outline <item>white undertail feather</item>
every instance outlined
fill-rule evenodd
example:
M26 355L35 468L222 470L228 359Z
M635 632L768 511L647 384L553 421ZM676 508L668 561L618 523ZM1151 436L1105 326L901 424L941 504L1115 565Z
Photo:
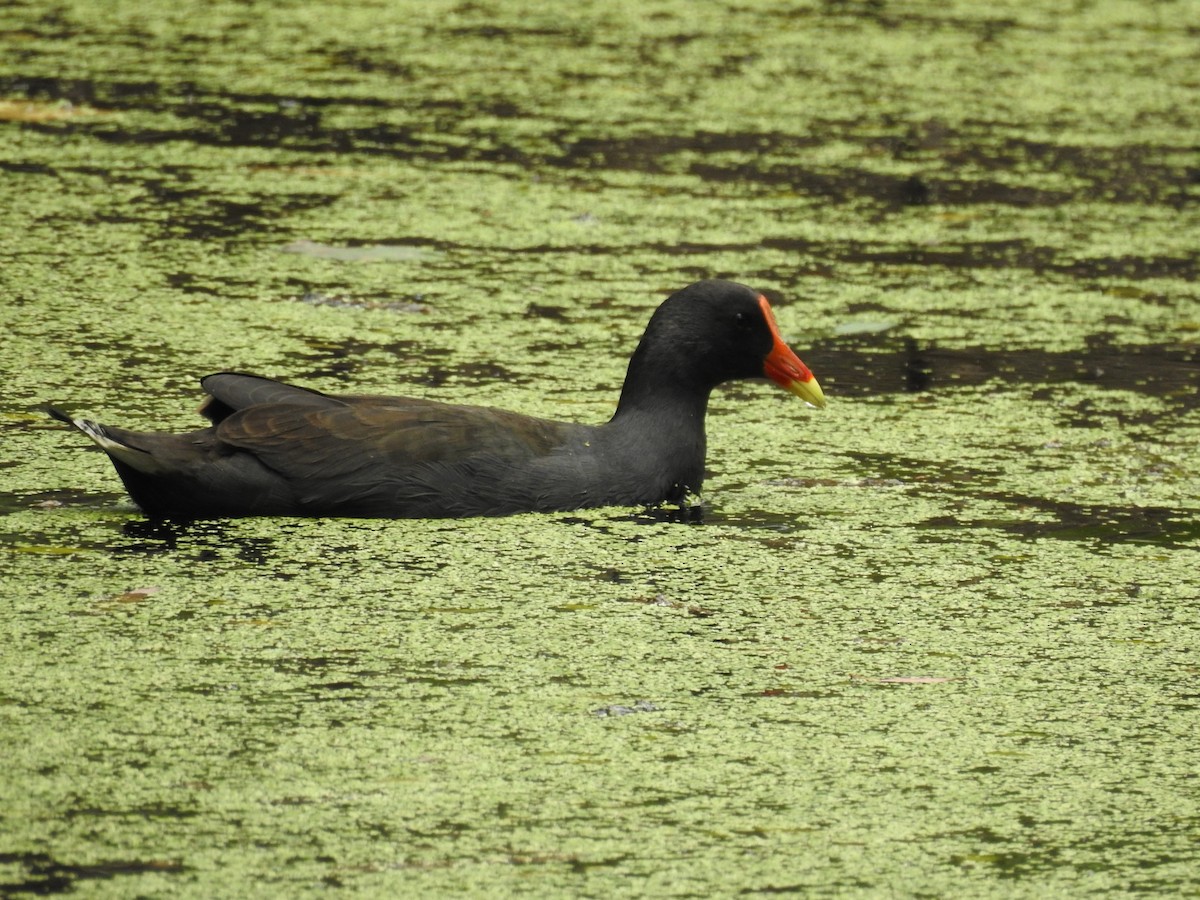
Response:
M151 474L163 471L163 467L154 458L150 453L121 442L112 437L105 431L104 426L86 419L71 418L69 422L86 435L110 456L139 471Z

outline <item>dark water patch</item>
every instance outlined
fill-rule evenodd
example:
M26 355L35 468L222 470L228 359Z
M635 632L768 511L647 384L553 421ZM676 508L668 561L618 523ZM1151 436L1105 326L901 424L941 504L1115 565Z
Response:
M359 658L355 653L346 653L308 657L294 656L270 662L271 667L279 673L289 675L323 675L332 669L345 669L355 664Z
M119 502L126 495L115 492L99 492L74 489L56 489L29 493L19 492L0 491L0 516L32 509L46 510L49 515L56 510L74 507L94 508L109 507Z
M168 285L184 294L209 297L253 296L256 282L249 279L241 279L207 273L177 271L165 274L165 280Z
M927 486L944 499L959 496L962 504L956 513L924 519L918 526L933 530L975 528L990 528L1016 534L1024 538L1052 537L1061 539L1113 541L1123 540L1200 549L1200 519L1195 510L1152 506L1121 506L1081 503L1042 496L991 489L1001 473L997 470L989 471L975 465L956 465L943 460L934 461L891 454L851 452L860 469L867 474L867 486L905 486L919 490ZM972 516L970 505L981 501L997 503L1013 508L1016 516ZM771 483L804 487L811 483L802 480L780 479ZM1054 522L1030 518L1034 512L1052 514Z
M601 519L588 519L575 516L565 516L559 520L562 524L583 526L602 534L614 534L612 523L628 523L640 526L683 525L692 526L709 525L726 526L752 532L767 532L766 543L779 548L792 545L791 538L784 537L803 529L793 514L775 513L769 510L758 510L727 513L704 502L683 506L668 504L605 516ZM604 567L598 577L602 580L620 583L625 578L619 571ZM798 480L783 479L771 483L798 486ZM745 485L731 484L725 485L728 490L744 489ZM636 542L639 538L626 536L626 540Z
M376 310L407 314L425 314L434 310L425 294L388 293L363 296L361 285L352 281L331 280L317 284L310 278L303 279L293 277L285 279L284 283L296 292L290 299L309 305L337 308ZM412 343L395 342L384 346L403 351L404 358L411 354ZM422 322L422 327L436 329L446 327L437 321ZM431 348L421 352L432 354L438 352Z
M446 128L433 128L433 134L448 135L443 140L430 136L427 122L421 126L371 125L334 129L323 126L320 112L283 96L275 104L254 108L237 108L224 99L205 104L193 103L170 110L181 117L179 127L139 126L132 123L79 119L54 123L26 122L23 127L50 135L69 134L87 136L108 144L146 146L182 142L208 147L233 148L287 149L308 154L340 155L350 153L399 156L403 158L436 161L523 162L526 157L525 152L503 145L495 146L494 138L478 145L451 140Z
M1087 146L1051 143L1009 136L997 143L982 141L968 134L949 134L946 139L948 163L1000 171L1036 171L1071 180L1074 199L1123 204L1161 204L1177 208L1190 204L1190 188L1197 184L1200 168L1166 160L1170 157L1185 158L1196 152L1194 147L1134 143L1111 146Z
M1192 152L1188 147L1130 144L1113 147L1062 145L1013 137L983 140L987 130L980 125L966 131L929 119L898 134L861 135L859 122L822 122L813 127L818 136L773 132L649 134L613 138L558 136L559 155L544 157L544 163L553 167L588 170L601 169L631 170L651 174L685 171L704 180L788 188L799 194L845 203L867 199L892 204L1054 206L1073 201L1181 205L1198 178L1194 168L1166 161L1169 156ZM899 175L846 166L829 169L786 160L834 142L860 146L864 154L904 161L925 161L927 171ZM1052 174L1061 187L1013 183L1014 172L1038 179ZM949 172L1005 173L1006 179L949 175ZM706 159L681 164L675 158L692 160L698 155Z
M319 696L326 692L338 694L349 692L361 691L365 689L365 685L359 682L349 681L336 681L314 684L310 686L309 692L314 693Z
M778 166L766 171L760 170L757 164L721 165L697 163L688 167L689 173L705 180L768 185L774 188L785 187L799 196L819 199L826 203L849 204L867 200L891 208L934 203L945 206L980 204L1023 207L1044 207L1059 206L1079 198L1075 192L1006 183L984 179L960 179L931 175L894 175L846 166L830 171L820 171L804 166Z
M67 103L114 109L144 108L148 102L157 98L163 93L163 87L159 82L147 80L143 81L101 80L18 74L0 75L0 95L19 96L32 100Z
M218 113L240 106L252 110L274 109L297 117L303 110L333 106L344 107L391 108L392 102L384 98L358 97L331 97L314 94L284 94L237 92L218 92L191 81L83 79L19 74L0 75L0 94L25 98L32 101L59 102L123 111L174 112L179 115L203 120L219 118Z
M549 356L551 357L566 353L575 349L578 344L558 341L536 341L530 343L528 346L530 354L540 356Z
M356 298L344 295L330 295L320 291L310 290L300 295L299 301L308 305L345 309L383 310L402 313L428 313L431 308L418 300L394 300L363 298Z
M575 28L541 27L488 22L472 25L460 26L447 29L445 33L458 37L478 37L506 43L525 38L567 38L572 46L584 46L593 43L587 31ZM463 4L459 11L466 11L474 4Z
M0 171L16 174L29 175L55 175L57 170L48 164L23 161L4 160L0 162Z
M359 73L375 73L406 81L415 78L416 70L412 64L376 54L365 48L344 47L329 52L327 58L331 68L343 68Z
M1106 505L1082 504L1029 495L983 491L973 494L974 499L1000 502L1024 513L1034 510L1055 515L1056 522L1017 520L1010 518L982 517L971 518L968 514L932 517L919 523L918 527L934 531L979 528L999 530L1030 539L1048 538L1077 541L1094 541L1102 543L1127 542L1175 548L1200 550L1200 519L1193 510L1140 506L1119 507Z
M1188 406L1200 389L1200 343L1165 343L1145 345L1119 345L1106 335L1089 336L1085 349L1057 352L1034 349L1007 350L978 347L958 349L921 346L914 341L885 335L869 335L850 338L830 338L813 343L804 349L804 359L837 394L850 397L939 390L943 388L995 384L1048 386L1076 383L1177 401ZM1125 421L1158 419L1157 414L1133 414L1123 411L1095 412ZM1037 393L1034 399L1050 399Z
M403 679L409 684L420 684L444 688L467 687L487 684L490 680L485 677L463 677L409 674Z
M305 239L298 239L280 247L281 252L298 254L314 258L347 262L406 262L431 260L437 257L438 252L429 248L433 241L368 243L359 241L333 245Z
M438 354L422 348L419 342L411 340L400 340L385 342L366 341L352 337L334 341L300 336L300 340L310 348L306 351L294 351L284 354L284 358L296 360L309 367L289 373L288 381L298 382L304 379L331 378L346 382L353 382L354 378L365 366L376 364L381 354L398 359L422 358Z
M982 868L990 870L1000 879L1009 880L1021 879L1054 870L1062 865L1060 858L1063 852L1056 848L1044 848L1037 851L987 851L952 854L949 858L950 864L969 870Z
M254 232L275 230L274 223L279 220L277 203L273 210L266 203L237 201L211 195L195 195L187 202L174 205L165 230L173 236L190 240L206 240L236 238Z
M661 174L680 167L669 164L670 158L684 153L707 155L730 153L755 153L764 155L798 151L821 146L827 139L779 133L718 133L699 131L685 134L653 133L622 137L572 137L562 132L557 139L561 155L544 160L550 166L577 169L610 169L639 171L644 173Z
M100 119L25 123L23 127L46 132L87 134L110 143L150 144L181 141L227 147L287 148L314 154L385 154L432 161L463 161L584 171L634 171L646 174L688 173L704 181L757 185L835 203L873 202L890 208L929 203L949 206L992 205L1052 207L1075 201L1186 206L1200 176L1198 168L1170 161L1193 148L1134 143L1112 147L1056 144L1010 136L984 139L993 129L983 122L957 128L935 119L908 125L894 134L861 134L861 123L825 121L812 125L814 134L692 132L683 134L649 133L600 138L564 128L550 131L534 152L493 129L481 133L474 123L479 117L538 118L507 101L486 98L427 100L419 106L426 120L410 125L376 123L339 127L326 124L324 109L389 109L386 99L211 91L195 84L67 79L13 75L0 79L0 93L122 110L171 113L180 121L180 128L145 127ZM896 174L847 165L824 167L802 162L804 152L833 143L857 145L864 156L880 156L922 167L923 171ZM348 63L361 70L391 64L368 60L359 53Z
M769 531L773 536L771 540L794 533L801 527L802 523L798 522L794 513L783 514L765 510L752 510L735 513L724 513L718 509L706 510L703 520L705 524L727 526L751 532ZM745 486L729 485L730 490L736 490Z
M89 166L52 167L48 166L10 166L9 171L63 178L78 175L103 178L108 184L134 187L133 198L122 203L100 205L87 221L97 225L132 224L152 227L156 236L169 239L208 240L243 238L249 234L291 234L284 223L293 215L327 207L337 202L337 195L318 192L291 193L239 190L237 196L227 196L209 182L211 175L204 169L178 166L148 167L130 171L99 169ZM80 221L73 213L71 223Z
M269 147L318 143L329 145L327 149L338 149L339 134L322 127L322 113L311 104L287 97L277 97L248 101L231 97L221 97L212 102L189 102L173 110L177 114L204 124L207 143L241 147L254 146ZM350 145L342 143L340 149L350 149Z
M204 181L208 175L201 171L166 170L147 177L134 179L147 195L129 207L122 207L104 215L158 222L161 233L173 238L204 240L240 238L248 234L291 233L283 223L292 215L330 206L338 200L334 195L314 192L287 194L276 192L240 192L237 198L223 196Z
M92 817L101 818L181 819L194 817L199 814L193 809L185 809L164 804L148 804L143 806L127 808L107 808L87 806L72 808L64 814L67 819Z
M1179 209L1188 204L1197 176L1196 168L1165 161L1169 156L1190 153L1191 148L1140 144L1103 147L1061 145L1010 138L998 143L980 141L977 135L926 126L923 130L940 135L936 141L915 135L863 137L834 128L814 145L838 140L861 145L863 152L887 156L925 169L917 173L894 174L843 165L832 170L779 158L806 145L789 136L742 135L740 150L757 154L737 161L705 160L689 164L687 172L708 181L789 188L798 195L822 198L825 202L850 203L866 199L890 205L917 205L968 206L982 204L1021 207L1051 207L1078 201L1126 204L1161 204ZM660 159L655 165L627 166L650 171L672 168ZM693 154L706 151L702 140L697 146L683 147ZM593 149L591 160L607 158ZM1054 187L1045 186L1047 176L1053 176ZM986 173L1001 173L1005 178L987 177ZM1024 175L1026 183L1013 179Z
M957 270L992 269L1022 269L1041 274L1059 274L1082 280L1095 281L1117 278L1136 280L1164 278L1195 279L1200 272L1200 254L1181 256L1126 256L1070 258L1059 248L1041 246L1025 239L929 244L882 244L852 241L823 242L785 237L767 237L760 245L827 261L888 267L924 267Z
M568 317L568 310L564 307L545 304L530 303L526 308L523 314L524 317L530 319L546 319L558 321L565 321ZM554 345L561 347L567 345Z
M948 31L967 35L978 41L992 41L1008 32L1022 28L1020 20L1001 15L1000 10L990 10L978 18L968 18L954 14L957 10L948 7L943 14L911 8L895 9L883 0L823 0L814 6L782 6L769 12L770 16L790 22L801 20L810 22L827 21L856 28L859 22L870 22L888 31L918 30L922 32Z
M1192 148L1135 144L1107 147L1061 145L1015 138L981 140L984 129L956 130L932 120L912 127L901 135L861 135L857 123L824 123L818 127L820 137L772 132L763 133L643 135L613 138L559 138L560 154L542 160L549 166L584 170L614 169L656 174L682 171L707 181L759 185L837 203L858 202L865 199L891 206L930 204L957 206L988 204L1024 207L1056 206L1076 201L1180 206L1186 204L1197 178L1197 169L1168 161L1169 156L1190 153ZM828 169L786 159L833 142L859 145L865 154L924 164L925 171L903 175L843 165ZM965 173L1002 173L1005 177L966 177ZM1014 183L1013 173L1026 176L1027 183ZM1049 174L1058 186L1040 184ZM694 160L697 155L707 158L682 164L677 159Z
M439 387L449 384L471 386L479 386L501 382L517 384L530 384L535 379L531 376L521 375L494 362L465 362L451 366L431 366L411 380L430 387Z
M157 873L173 874L189 872L193 869L177 860L158 859L142 860L113 860L82 864L63 863L46 853L0 853L0 865L16 865L24 870L24 881L0 883L0 892L9 897L22 894L45 895L75 893L81 882L112 879L118 876Z
M640 525L678 524L693 525L703 524L706 519L706 510L702 503L691 505L665 504L658 506L646 507L630 513L609 517L609 521L629 522ZM595 527L595 523L589 523Z
M717 256L733 253L755 253L764 248L784 251L797 257L787 277L799 274L833 278L846 264L876 268L883 273L893 269L929 268L956 271L991 270L1024 270L1039 274L1063 276L1086 284L1095 284L1107 292L1127 292L1132 298L1163 304L1170 299L1132 286L1113 288L1111 280L1143 281L1153 279L1196 280L1200 275L1200 254L1173 256L1168 255L1073 257L1058 248L1039 245L1025 239L930 244L878 243L847 240L821 241L778 235L747 241L704 242L700 241L652 242L634 245L573 243L569 245L540 244L505 248L506 255L553 256L627 256L636 251L676 260L692 256ZM698 279L714 276L709 264L690 267L678 260L673 267L680 273L693 272ZM494 252L494 248L462 244L453 248L467 255Z
M302 359L325 359L348 360L359 359L373 353L381 352L399 358L408 358L418 354L419 342L412 340L399 340L384 342L373 342L351 337L336 341L309 337L306 342L312 350L308 354L294 353L289 355Z

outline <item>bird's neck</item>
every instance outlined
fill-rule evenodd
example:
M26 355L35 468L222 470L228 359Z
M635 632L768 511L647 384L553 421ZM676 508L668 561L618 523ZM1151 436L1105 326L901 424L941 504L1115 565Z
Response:
M685 381L668 377L669 373L658 370L654 379L639 379L631 365L631 376L627 379L616 411L609 423L601 427L605 443L614 448L622 466L632 473L642 472L645 478L657 482L658 498L676 499L686 491L699 492L703 482L706 447L705 418L709 392Z
M699 383L687 360L670 354L658 353L650 341L644 339L631 358L617 408L613 418L613 424L623 421L662 421L663 425L683 426L690 423L702 433L705 414L712 385Z
M656 384L651 389L641 390L627 383L622 393L616 410L609 424L614 426L643 428L655 432L671 431L703 433L709 392L684 389L665 383Z

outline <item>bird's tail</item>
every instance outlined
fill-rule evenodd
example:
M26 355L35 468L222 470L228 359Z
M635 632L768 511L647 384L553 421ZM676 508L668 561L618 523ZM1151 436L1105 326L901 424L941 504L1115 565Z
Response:
M155 472L161 468L151 453L136 446L122 435L129 434L121 428L122 436L118 436L104 425L85 419L73 417L54 406L48 406L45 411L54 419L69 424L87 436L102 449L115 461L121 462L138 471L150 474Z

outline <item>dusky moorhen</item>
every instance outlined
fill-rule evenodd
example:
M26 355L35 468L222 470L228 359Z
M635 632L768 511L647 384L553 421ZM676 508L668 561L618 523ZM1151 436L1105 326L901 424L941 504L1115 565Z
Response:
M767 377L816 407L826 403L816 378L781 338L766 297L742 284L713 280L697 282L673 294L658 307L631 359L616 412L608 423L596 426L551 421L497 409L404 397L332 396L253 375L226 372L207 376L200 382L209 396L201 410L213 425L187 434L141 433L71 417L52 407L49 414L78 428L107 453L134 501L150 516L188 519L248 516L455 517L679 501L702 486L706 445L704 422L709 393L716 385L733 379Z

